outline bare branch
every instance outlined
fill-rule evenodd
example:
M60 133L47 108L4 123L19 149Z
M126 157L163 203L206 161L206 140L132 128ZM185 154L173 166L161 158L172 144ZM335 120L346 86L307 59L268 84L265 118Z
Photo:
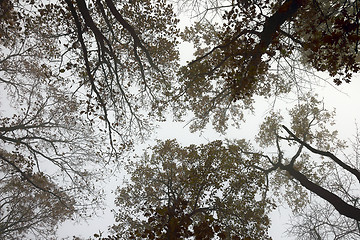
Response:
M316 154L328 157L331 159L344 169L351 173L358 179L358 180L360 184L360 171L354 168L353 168L346 164L338 158L333 154L329 152L322 151L314 148L305 142L300 139L291 132L285 125L282 126L286 131L294 140L307 148L307 149Z

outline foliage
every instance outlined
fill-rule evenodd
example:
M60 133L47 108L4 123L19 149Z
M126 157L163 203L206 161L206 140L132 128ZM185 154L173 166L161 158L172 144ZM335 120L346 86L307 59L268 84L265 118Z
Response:
M283 119L279 113L274 114L267 118L261 126L257 140L263 146L271 146L276 153L272 155L259 152L248 153L261 156L263 160L262 169L268 174L273 174L271 187L276 194L287 201L294 213L294 220L289 231L290 235L295 235L300 239L323 239L334 238L355 239L358 234L358 226L360 211L358 203L358 185L360 181L360 174L356 150L354 156L346 156L344 161L332 153L338 153L345 148L345 143L337 138L337 131L332 131L329 125L333 124L334 113L324 109L322 101L317 101L316 97L308 94L305 99L289 111L291 128L281 125ZM359 148L358 141L355 149Z
M198 10L198 5L202 5L202 18L192 26L186 29L182 34L184 40L192 42L196 50L195 59L182 68L180 72L182 79L185 107L193 111L196 118L193 125L194 130L203 129L210 120L218 131L224 131L229 121L233 119L234 124L238 124L243 118L243 110L252 109L255 95L266 97L283 95L296 88L311 84L317 78L314 71L327 72L333 79L335 83L350 82L352 74L359 71L359 65L357 59L359 37L359 11L357 1L309 1L305 0L229 1L222 2L214 0L207 1L184 1ZM213 12L223 17L210 19L204 16Z
M1 193L0 206L0 235L1 239L22 239L26 238L29 231L33 232L39 238L47 238L51 236L55 236L57 225L68 218L72 216L75 210L74 205L75 200L69 196L45 175L38 172L33 174L31 166L26 166L29 162L19 155L7 153L2 151L0 156L2 161L0 166L1 170L1 180L0 189ZM19 167L23 167L27 170L22 175L15 169L9 168L9 164ZM10 163L6 162L10 158Z
M35 203L40 207L44 204L44 210L48 211L48 217L35 207L33 211L38 218L26 218L18 232L12 232L14 237L30 233L46 238L46 234L52 234L57 224L73 216L90 216L93 212L91 208L98 208L104 193L95 187L97 181L103 180L118 162L119 156L130 148L136 140L143 138L152 127L154 120L162 120L162 116L172 84L174 70L177 66L178 53L175 48L177 32L176 26L177 20L174 16L171 6L162 0L121 2L117 1L91 1L77 0L41 1L5 0L0 2L0 78L2 109L0 117L0 138L2 142L0 148L1 176L7 176L1 186L8 189L3 195L13 192L17 194L10 203L9 212L3 211L9 219L2 219L1 226L7 226L11 218L17 219L16 208L20 214ZM24 203L16 204L17 196L23 196ZM19 188L19 177L26 182L23 188ZM63 206L63 213L58 210L59 204ZM45 205L47 197L52 206ZM40 222L32 224L33 219ZM63 214L54 218L54 214Z
M75 48L69 44L68 48L76 55L81 57L74 59L84 63L78 67L71 68L82 80L80 86L87 90L88 108L84 113L89 114L97 113L99 118L105 121L109 132L118 133L123 143L127 144L136 137L141 137L147 134L147 130L151 129L152 122L148 119L162 119L164 109L168 101L169 94L174 78L174 70L177 66L178 54L175 48L177 32L176 26L177 22L171 7L164 0L122 2L109 0L86 3L82 0L78 0L74 6L71 1L65 1L71 15L68 26L76 31L71 35L75 40Z
M308 205L293 216L291 223L291 228L288 229L288 234L295 236L299 239L356 239L360 237L359 220L354 220L342 215L330 204L310 196L311 197ZM340 167L334 166L331 168L327 169L322 180L322 184L324 185L333 193L344 199L353 206L359 208L358 198L359 200L359 180L347 171ZM352 153L344 152L344 162L349 166L355 169L360 169L359 162L359 150L360 144L359 133L357 133L354 142L352 142Z
M120 186L117 191L116 204L118 208L116 215L117 224L112 229L125 239L138 239L142 238L157 239L176 239L194 237L198 239L213 239L217 237L221 239L269 239L267 232L270 222L267 215L268 211L272 206L266 196L266 183L260 171L252 167L257 160L243 156L239 151L239 146L232 144L225 144L220 141L211 142L205 145L182 147L174 140L168 140L164 142L159 142L152 148L151 155L145 154L141 159L132 161L126 166L131 177L131 181L124 186ZM247 147L247 142L239 141L238 144Z
M2 56L4 60L14 57L35 65L25 67L26 71L32 71L32 68L56 79L70 85L72 91L80 98L85 108L79 112L92 120L102 120L106 125L108 131L120 137L124 144L146 133L146 129L151 128L151 121L147 121L147 117L161 118L174 77L173 75L177 65L178 54L175 48L177 34L176 19L170 5L161 0L147 1L117 2L107 1L86 2L82 0L75 1L76 5L71 1L19 1L14 2L4 1L4 5L8 5L8 12L3 16L4 22L1 30L3 53L8 51L12 54ZM17 67L16 72L25 72Z
M131 148L136 140L145 138L157 120L164 120L164 114L170 105L178 117L190 110L196 115L191 130L203 129L210 120L218 131L224 132L231 121L237 125L244 119L245 110L252 110L255 96L269 97L289 93L293 87L304 85L303 75L317 71L327 72L337 84L350 81L353 73L358 72L359 12L357 1L266 0L228 1L183 1L193 6L205 5L202 19L181 34L182 38L194 43L196 59L178 71L178 37L177 20L171 6L163 0L112 1L60 0L55 1L3 0L0 4L0 84L6 113L2 112L0 118L0 166L2 197L0 235L11 234L16 238L23 238L29 230L40 236L51 235L58 224L81 210L87 213L87 207L98 204L102 195L94 187L94 182L101 179L125 151ZM359 210L346 195L331 186L333 180L325 174L339 169L360 180L358 167L342 161L331 152L343 148L343 143L337 140L337 132L328 130L334 113L325 110L314 96L306 95L296 107L289 112L289 128L282 126L283 116L277 112L266 118L256 139L261 147L274 147L275 156L256 150L248 143L242 140L225 144L219 141L199 146L180 147L175 141L160 142L139 160L129 161L127 165L131 180L125 187L119 188L117 202L119 210L114 231L127 237L163 238L167 236L205 238L268 238L267 231L269 224L267 214L271 206L266 194L268 188L266 180L271 176L275 194L285 190L284 197L297 213L302 211L309 202L308 194L300 184L336 208L339 213L358 222ZM209 20L208 16L220 18L217 24ZM284 153L295 149L295 154L288 156ZM284 145L289 145L292 150L284 150ZM311 161L314 155L320 160Z
M7 180L2 183L8 190L4 191L2 197L6 198L9 192L15 192L24 202L24 208L36 203L44 206L45 199L33 199L49 197L49 201L54 208L50 207L44 208L47 212L42 212L31 217L24 218L22 228L15 228L22 232L32 231L35 235L44 232L40 228L55 229L54 221L43 217L44 213L52 216L52 212L62 214L55 209L62 205L64 216L51 217L55 220L64 221L63 217L69 218L72 212L81 215L91 215L91 206L98 206L101 196L101 191L95 191L91 180L101 180L103 171L95 172L94 166L101 167L106 163L100 164L102 156L105 159L108 155L97 141L102 141L103 137L95 133L93 128L78 114L80 106L78 99L66 89L66 84L54 76L47 76L49 69L35 63L42 60L41 46L33 45L24 56L20 56L24 49L15 49L7 55L2 55L1 68L2 77L0 80L4 95L2 101L9 104L2 109L2 115L0 121L0 138L2 142L0 149L1 169L1 175L11 179ZM21 205L13 204L10 208L15 208L8 214L21 213ZM21 176L28 184L24 184L24 189L19 188L19 184L15 184ZM39 228L32 228L32 221L39 221L39 225L49 225ZM45 180L57 186L42 184ZM14 238L21 233L11 232ZM4 217L3 221L10 220ZM37 193L41 190L45 193ZM25 197L27 193L29 197Z
M267 212L272 206L271 202L285 200L292 209L297 220L291 228L300 239L309 239L333 236L341 236L350 239L358 234L356 226L359 219L358 197L356 184L360 178L358 167L354 165L354 159L343 161L331 153L345 148L345 144L329 126L334 124L335 111L326 110L322 101L318 100L316 95L306 94L288 113L288 117L280 112L274 112L265 118L256 139L263 150L257 150L244 140L237 140L225 144L220 141L216 141L209 144L182 148L173 139L158 143L152 150L152 155L145 154L140 160L130 161L127 167L131 178L130 182L118 189L116 220L119 224L112 226L115 232L114 239L131 238L174 239L195 237L197 239L230 238L222 234L235 232L234 237L258 239L267 228L255 227L253 234L263 232L259 235L252 235L248 232L252 227L242 228L249 210L256 223L263 222ZM274 194L270 201L266 195L269 190ZM287 118L291 128L282 125ZM255 206L260 207L260 211L256 210Z
M350 82L353 74L359 71L358 55L359 31L359 7L357 1L304 1L300 0L274 1L210 1L184 1L189 5L201 16L199 22L186 29L182 34L184 40L192 42L196 48L195 59L181 69L185 108L192 110L195 116L191 130L203 129L210 120L217 131L224 132L232 120L237 126L244 117L244 109L252 110L255 96L278 96L295 89L302 93L302 84L311 84L317 77L305 79L302 76L315 76L314 71L327 72L336 85ZM360 214L358 206L353 201L359 197L351 190L344 190L348 185L342 183L342 178L346 176L356 182L360 179L359 168L336 157L335 153L344 148L344 142L337 140L337 131L330 131L328 126L334 124L333 118L334 112L326 111L313 96L309 96L299 97L299 101L307 101L306 105L301 103L289 112L289 128L281 124L284 120L284 115L275 111L266 118L256 139L260 146L269 148L276 154L266 154L264 149L246 153L263 159L257 167L271 177L275 193L280 193L298 215L305 214L302 222L292 228L312 238L322 236L356 236L353 230L358 222ZM313 195L325 200L326 204L322 202L316 207L309 202ZM338 213L334 218L324 220L335 208ZM303 206L318 210L313 213L307 213ZM324 215L320 217L321 207L326 205ZM340 171L338 179L330 178ZM327 230L331 231L334 235L326 235ZM318 235L314 237L313 227ZM321 222L326 227L320 228ZM349 226L348 232L344 226Z

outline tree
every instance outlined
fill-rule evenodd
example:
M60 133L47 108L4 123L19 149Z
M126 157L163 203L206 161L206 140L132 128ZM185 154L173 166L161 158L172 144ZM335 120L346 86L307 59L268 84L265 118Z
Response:
M359 232L358 221L350 219L347 217L340 215L332 205L326 202L321 201L311 198L308 206L302 209L298 212L292 216L289 229L287 229L287 235L294 236L298 239L339 239L358 239L360 235Z
M251 110L256 96L269 97L289 93L292 87L302 94L301 81L304 75L316 76L316 71L327 72L337 85L351 81L352 74L358 72L359 10L357 1L299 1L295 0L279 1L238 1L220 2L216 1L184 1L198 9L201 4L203 8L201 20L183 33L183 39L193 42L196 49L196 58L181 70L182 77L185 107L193 111L195 116L191 130L203 129L210 120L218 131L224 132L231 121L238 126L244 116L244 110ZM273 146L276 156L270 156L262 151L247 153L264 159L259 167L267 174L277 174L273 186L289 185L284 196L295 211L301 211L303 205L307 204L306 192L302 187L321 198L338 211L347 226L356 226L360 215L358 206L353 203L358 196L349 197L349 193L340 192L326 185L333 181L327 179L326 172L343 171L351 176L357 183L359 178L359 169L343 161L331 153L342 148L342 144L335 145L330 149L331 141L336 139L335 132L331 133L324 127L313 132L315 123L329 120L331 115L320 109L317 102L308 96L310 104L305 107L300 107L292 112L293 129L280 125L281 115L276 113L262 125L261 135L258 139L263 146ZM294 155L285 157L284 142L298 146ZM210 12L222 17L217 24L207 18ZM329 159L321 162L311 160L310 156ZM296 115L297 111L307 117ZM307 84L315 78L309 78ZM342 186L339 181L336 186ZM280 128L286 135L281 134ZM322 234L327 230L321 230Z
M175 26L177 22L170 6L163 1L128 2L122 3L115 1L39 1L5 0L0 2L1 6L0 15L0 80L2 101L6 104L0 116L0 138L2 142L0 149L1 170L7 180L2 183L1 188L7 189L2 196L6 202L8 192L17 192L16 196L29 196L22 205L17 203L18 198L14 197L11 201L3 203L11 210L0 209L7 217L1 219L1 227L11 225L10 219L16 219L21 216L16 214L15 208L20 213L37 203L49 212L48 217L40 214L34 219L27 218L22 226L11 230L13 236L20 238L26 233L33 232L39 236L45 233L54 233L48 229L75 214L84 216L91 215L90 207L98 207L103 196L102 191L95 188L95 182L103 179L122 153L130 148L134 141L145 136L152 127L152 121L148 119L161 119L172 80L173 68L177 66L178 53L175 49L177 30ZM18 185L19 178L27 182L22 189ZM60 204L65 208L62 212L58 210ZM53 206L45 206L46 200ZM54 217L55 213L64 215ZM109 147L103 145L108 141Z
M73 215L92 215L91 207L98 207L102 196L102 192L94 189L93 182L105 178L101 175L107 172L103 168L106 164L109 154L100 144L104 137L94 132L93 127L87 124L84 118L77 113L80 107L78 100L65 90L59 82L50 84L46 82L52 80L44 77L43 73L34 69L28 72L25 68L23 73L14 71L15 74L9 76L9 79L1 78L1 84L6 90L12 105L6 107L6 112L0 120L0 139L2 143L0 148L1 176L5 176L1 182L2 216L0 222L2 229L0 233L1 237L11 236L15 238L22 239L25 233L31 232L45 238L44 233L52 234L55 229L55 220L59 223ZM16 59L8 58L1 63L7 67L1 71L5 74L13 70L12 65ZM24 58L23 61L17 61L17 65L26 62ZM36 68L34 63L27 66ZM93 167L101 169L97 170Z
M294 215L291 223L291 227L288 231L289 235L294 235L301 239L356 239L360 237L359 220L354 220L342 215L330 204L324 201L320 201L313 196L306 207L302 209ZM328 190L336 194L353 206L359 208L359 197L357 193L359 182L352 174L338 167L332 167L327 173L326 178L322 181ZM359 164L359 133L357 133L354 142L352 142L352 154L346 152L344 155L344 162L355 169L360 169Z
M13 40L22 44L13 46L9 52L5 51L1 52L0 68L1 74L0 82L2 94L2 102L6 104L2 109L0 121L0 139L2 143L0 148L1 174L4 178L1 183L2 215L0 223L2 227L0 233L1 237L11 236L22 240L24 234L31 232L37 236L44 237L45 233L53 234L57 220L58 224L74 214L88 215L92 212L85 213L92 207L97 207L101 198L101 191L94 190L92 180L102 180L101 171L94 171L93 166L99 167L106 164L99 160L108 156L99 142L103 137L96 133L93 129L78 112L81 108L79 100L67 89L68 85L61 77L51 74L51 69L41 63L47 60L43 53L48 51L48 43L26 39L22 41L20 37ZM8 45L9 39L2 38L4 44ZM57 217L53 214L64 214Z
M177 67L178 54L175 48L177 35L177 21L170 5L161 0L148 1L115 2L110 0L91 2L87 4L84 0L77 0L75 6L72 1L66 0L66 7L71 15L68 24L71 29L75 29L74 36L79 46L72 49L85 65L75 69L77 73L82 73L85 78L81 85L88 89L87 95L91 101L91 111L97 106L101 113L101 118L106 122L109 133L114 132L120 135L124 143L128 143L128 138L145 134L151 124L146 115L161 119L164 108L167 103L175 73L172 69ZM115 115L113 122L110 114Z
M232 116L234 123L239 124L243 118L245 109L252 109L255 96L277 96L288 92L296 84L301 85L299 75L314 71L327 71L337 84L350 81L352 74L358 72L357 51L359 36L359 13L357 1L330 1L324 2L303 0L265 1L232 1L223 5L214 0L210 1L215 11L223 17L221 25L201 21L182 33L183 39L193 41L197 50L195 60L181 69L179 82L176 75L178 63L176 18L171 6L162 0L132 1L124 2L108 0L87 1L83 0L36 1L2 0L0 12L0 82L15 114L1 115L0 137L3 143L0 149L0 159L5 173L15 182L18 177L24 179L32 189L18 189L25 193L42 191L45 196L55 198L72 212L77 204L83 206L93 200L86 197L99 195L93 189L93 181L107 169L109 163L116 162L118 156L132 145L134 141L145 136L155 120L163 120L165 111L169 105L173 105L175 112L181 115L188 110L193 111L198 120L194 122L193 130L204 128L210 118L218 131L225 131ZM260 152L244 150L258 166L249 163L254 171L262 171L267 174L282 170L332 204L340 203L339 212L349 217L357 211L357 207L337 198L336 193L330 193L307 176L311 173L309 165L300 171L295 165L301 157L300 166L306 159L307 154L300 154L305 148L321 156L329 157L342 168L357 177L358 171L327 152L329 147L323 144L335 136L322 129L322 135L312 136L309 127L313 122L308 126L296 129L283 128L288 136L283 136L278 132L264 133L263 144L274 144L279 155L273 159ZM292 159L284 159L279 141L296 143L300 145ZM175 217L185 218L192 199L180 198L173 205L178 213ZM159 219L169 215L156 209L171 209L166 204L158 206L149 206L147 213ZM215 231L215 226L210 218L203 221ZM319 114L319 107L305 113ZM199 224L201 220L191 219L191 224ZM311 141L315 141L320 147L314 148ZM103 147L105 141L109 142L109 148ZM212 218L219 222L218 213ZM329 118L320 114L322 121ZM190 223L185 221L182 230ZM257 157L267 161L256 161ZM346 207L351 213L344 213ZM303 134L310 138L303 139ZM304 119L298 116L293 119Z
M291 129L281 124L284 115L274 113L269 117L267 117L261 127L257 140L261 147L265 148L271 146L277 151L273 156L259 151L248 153L263 159L263 165L260 166L266 174L274 174L272 186L275 192L284 197L296 216L290 231L301 239L316 239L335 238L354 239L358 234L358 225L360 214L360 209L357 202L359 197L358 190L360 175L356 153L354 158L347 156L344 161L331 152L340 152L345 146L343 141L338 140L336 131L331 131L329 125L334 124L333 117L335 113L325 110L322 102L317 100L314 96L308 95L303 99L304 103L299 104L289 111ZM287 143L291 148L283 146L282 142Z
M219 141L211 142L205 145L182 147L174 140L168 140L164 142L159 142L151 149L151 155L146 154L136 161L130 161L126 166L131 179L126 185L118 187L116 202L116 220L117 224L112 227L121 239L138 239L142 238L155 239L185 239L191 237L198 239L213 239L217 237L221 239L269 239L267 232L270 222L267 213L272 206L266 195L266 181L261 172L253 167L256 160L242 155L237 151L240 145L246 148L248 143L240 141L236 145Z
M61 76L63 81L68 82L87 107L83 114L92 115L96 114L106 125L107 130L121 138L123 143L127 144L136 137L146 134L146 130L150 128L152 124L146 120L148 116L161 119L163 110L168 99L177 65L178 53L176 49L178 31L176 27L177 21L170 5L161 0L138 2L114 2L109 0L105 1L87 2L83 0L73 1L61 1L57 2L45 1L37 2L17 1L13 2L5 1L1 4L6 5L7 13L3 15L3 26L2 33L4 47L11 52L21 56L28 56L34 49L27 45L37 43L43 47L41 66L51 68L46 73L57 77ZM53 64L43 60L50 60ZM29 6L33 11L28 11Z
M243 110L252 109L255 95L265 97L278 96L296 89L301 91L301 87L315 81L316 75L314 71L327 72L333 79L335 83L350 82L352 74L359 71L358 58L359 27L358 8L358 1L318 1L296 0L276 1L229 1L223 2L211 1L183 1L196 9L203 4L202 17L199 22L190 27L182 33L183 39L193 43L196 50L195 54L196 58L181 70L185 107L193 111L196 118L193 125L194 130L203 128L210 120L218 131L224 131L230 119L235 124L239 124L244 117ZM219 16L216 20L205 18L214 11Z
M220 140L204 145L197 146L193 145L183 148L174 141L159 142L152 150L152 155L145 154L140 160L128 163L127 169L132 179L126 185L118 189L116 220L118 224L112 227L118 235L103 239L121 239L122 235L127 238L174 239L194 237L200 239L225 238L230 236L223 235L230 229L238 233L233 235L242 238L258 239L267 228L255 228L263 232L259 235L248 235L249 226L244 233L242 220L248 216L247 210L253 210L261 202L263 210L254 212L263 214L269 210L274 202L286 200L299 221L291 228L300 239L320 239L331 236L352 239L358 235L359 210L358 205L358 189L354 184L359 182L359 171L357 165L357 157L343 161L332 153L345 148L345 143L337 138L337 131L332 131L329 126L334 124L335 111L329 111L324 108L323 103L311 94L306 94L289 112L290 128L282 125L286 115L276 112L271 113L260 127L256 140L262 150L257 150L244 140L235 140L224 145ZM276 197L266 197L269 191ZM200 235L205 232L209 235ZM239 200L242 204L236 204Z
M75 200L55 184L46 176L41 173L32 173L31 166L24 166L28 171L22 175L18 174L19 168L29 163L19 155L1 152L1 182L0 189L1 193L0 206L0 235L1 239L23 239L27 237L29 232L33 233L38 238L47 238L55 236L57 225L63 221L71 217L75 211ZM13 165L13 168L9 168L9 164ZM10 158L13 162L7 162Z

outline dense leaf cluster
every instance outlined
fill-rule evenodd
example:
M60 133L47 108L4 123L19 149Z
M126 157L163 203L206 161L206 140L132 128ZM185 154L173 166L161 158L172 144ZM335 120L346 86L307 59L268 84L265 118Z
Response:
M127 163L128 171L131 176L131 181L123 187L119 187L116 203L119 208L116 214L117 223L113 228L116 232L120 232L124 239L131 237L138 239L142 237L153 239L174 239L194 237L198 239L211 239L217 237L224 239L248 238L253 239L268 239L267 230L270 223L267 214L271 205L265 194L266 190L265 179L260 171L253 167L256 163L255 159L245 157L240 153L241 143L245 148L247 143L239 141L238 145L228 144L217 141L204 145L197 146L181 147L174 139L159 143L151 150L151 155L145 154L140 160Z
M187 107L193 111L198 119L194 121L193 129L202 129L210 121L218 131L226 130L228 120L232 120L236 125L243 117L243 111L252 107L255 96L279 96L290 92L292 87L306 85L315 81L316 76L303 78L311 74L312 70L327 72L338 86L343 82L350 82L352 74L359 71L358 55L359 31L359 10L357 1L310 1L304 0L270 1L251 1L232 1L228 4L215 1L208 1L217 7L208 8L207 12L215 11L223 17L215 23L213 19L207 21L203 19L186 29L182 34L184 40L192 42L195 48L195 59L181 69L183 91L187 93L184 97Z

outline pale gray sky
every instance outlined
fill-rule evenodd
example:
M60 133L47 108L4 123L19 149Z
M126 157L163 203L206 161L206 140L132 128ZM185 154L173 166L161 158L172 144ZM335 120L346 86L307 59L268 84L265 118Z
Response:
M255 115L249 115L247 122L242 129L230 129L227 135L223 136L210 129L205 130L203 133L190 133L186 126L186 122L177 123L170 121L162 123L152 136L152 139L138 148L139 153L141 153L141 149L149 144L153 143L153 139L171 139L176 138L178 142L184 145L206 143L215 139L236 138L246 138L251 139L257 131L258 127L269 108L267 102L258 102L256 105L257 109ZM337 118L336 128L338 129L340 137L346 140L351 139L355 133L355 123L356 119L360 119L359 102L360 104L360 94L357 93L360 88L360 78L356 77L351 84L347 84L339 88L348 94L344 94L329 86L322 88L318 88L314 89L318 94L324 98L325 108L330 109L337 108ZM108 226L114 223L113 215L110 211L113 206L114 195L110 192L115 189L117 185L121 184L122 176L118 176L105 186L109 195L107 199L108 208L106 209L104 214L94 218L87 223L75 224L70 222L61 227L59 232L61 237L72 236L74 235L86 237L100 229L105 231ZM269 231L273 239L292 239L283 234L287 226L285 226L289 219L289 211L285 208L281 208L276 210L271 214L273 226ZM290 108L284 102L283 108ZM281 106L281 103L277 103Z
M218 134L213 129L208 129L201 133L190 133L186 126L186 122L176 123L170 120L166 122L161 123L159 128L153 133L152 138L146 143L137 148L140 154L142 147L147 147L147 144L152 144L154 139L171 139L176 138L178 142L184 145L206 143L215 139L236 138L245 138L252 139L257 132L259 125L269 109L269 104L265 101L261 100L256 103L256 110L255 115L248 115L247 122L241 129L230 129L225 136ZM355 133L355 121L360 118L359 103L360 105L360 76L354 76L352 84L344 84L339 87L335 87L329 79L330 84L324 84L324 87L317 87L312 90L324 98L325 108L329 109L336 108L337 112L337 120L336 127L339 132L340 137L346 140L351 139ZM108 206L103 214L88 221L88 223L83 222L76 224L69 222L60 227L59 232L60 237L69 237L71 240L73 235L86 237L91 235L98 230L106 230L108 226L114 223L114 217L110 210L114 207L113 201L115 196L111 193L121 182L122 176L116 176L110 183L105 186L108 193L107 202ZM286 207L277 209L271 214L273 226L270 230L270 235L275 239L292 239L284 234L289 217L289 211ZM185 43L180 46L181 62L183 64L188 60L192 59L193 48L190 43ZM289 104L280 101L276 104L278 108L289 109ZM190 19L182 19L184 24L188 23Z

